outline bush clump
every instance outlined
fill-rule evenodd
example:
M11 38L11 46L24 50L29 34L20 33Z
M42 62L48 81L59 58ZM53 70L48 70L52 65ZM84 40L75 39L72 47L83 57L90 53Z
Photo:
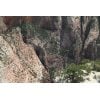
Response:
M100 72L100 60L96 60L94 63L94 70L98 72Z
M36 34L40 39L45 40L43 39L48 39L49 37L49 32L46 30L41 28L37 25L31 24L24 24L20 26L23 34L25 35L26 33L27 35L28 29L34 37Z
M64 79L65 80L67 81L65 82L72 83L78 83L84 81L84 78L83 77L87 75L91 72L92 68L92 64L91 63L87 63L77 64L73 63L68 65L64 68L62 75L62 76Z

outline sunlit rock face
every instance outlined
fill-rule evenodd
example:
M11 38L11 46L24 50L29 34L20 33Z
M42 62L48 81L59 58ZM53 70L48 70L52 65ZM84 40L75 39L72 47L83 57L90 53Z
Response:
M6 34L1 34L0 39L0 82L43 82L43 80L48 81L49 77L48 73L47 72L42 64L39 59L34 50L31 46L24 43L20 32L20 28L15 28L14 30L13 28L11 32L4 33Z

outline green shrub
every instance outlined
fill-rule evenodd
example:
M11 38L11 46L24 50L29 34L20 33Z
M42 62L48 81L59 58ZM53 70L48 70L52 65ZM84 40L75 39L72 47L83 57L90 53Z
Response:
M50 46L51 44L49 51L49 52L53 54L57 54L58 52L58 45L56 40L54 40L56 39L52 37L50 41Z
M24 24L20 26L23 34L27 34L27 30L31 30L30 31L33 36L37 35L39 38L43 40L49 38L49 31L46 30L39 27L39 26L32 24Z
M69 50L67 49L61 49L60 51L60 55L64 56L64 55L68 54Z
M49 31L48 31L44 29L41 28L37 30L39 31L37 32L39 37L41 40L48 39L49 39L50 35L49 37Z
M21 27L21 30L23 34L26 34L27 32L27 30L31 30L33 34L36 32L37 28L37 26L30 24L23 24L19 27Z
M53 80L55 77L55 67L51 67L50 69L49 67L49 72L51 80Z
M94 70L100 72L100 60L97 60L93 63L95 63L94 68Z
M92 69L90 65L89 67L86 63L84 64L78 64L78 65L73 63L71 64L68 65L68 67L67 65L63 71L62 75L65 81L66 79L66 82L73 83L78 83L82 81L84 81L83 76L84 76L88 75L91 71Z
M84 59L80 62L83 64L89 63L92 62L88 59Z
M60 81L62 82L73 83L78 83L84 81L84 77L90 74L94 67L94 61L89 61L91 60L84 59L80 64L70 63L71 64L66 64L66 66L64 67L65 68L59 71L61 72L58 76L60 77ZM56 72L55 67L53 67L49 69L49 74L50 72L51 79L55 79L55 78L57 71ZM98 63L99 64L100 64L99 60ZM97 64L97 61L96 62Z

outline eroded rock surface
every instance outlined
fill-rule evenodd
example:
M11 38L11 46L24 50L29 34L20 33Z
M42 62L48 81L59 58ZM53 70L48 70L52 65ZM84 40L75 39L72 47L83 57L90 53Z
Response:
M20 29L18 28L13 29L11 32L4 33L6 34L1 34L0 39L0 82L43 82L44 79L46 83L46 79L49 79L49 76L47 72L44 68L44 67L38 58L34 50L30 45L26 45L23 41L20 31Z

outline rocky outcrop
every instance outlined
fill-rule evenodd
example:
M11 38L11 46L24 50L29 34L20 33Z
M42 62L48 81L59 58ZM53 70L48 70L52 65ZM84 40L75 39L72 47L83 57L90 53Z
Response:
M7 32L3 34L1 34L0 39L0 82L45 82L43 81L47 82L48 81L49 83L49 75L44 67L40 61L34 50L31 46L24 43L22 37L21 32L19 28L16 28L11 31L12 32Z
M11 16L6 16L2 18L4 19L3 20L9 30L9 27L13 28L11 27L21 26L21 27L23 31L22 32L23 36L24 34L24 42L30 44L34 44L38 46L39 45L45 52L49 61L51 58L49 60L49 56L56 56L58 59L58 56L60 56L59 59L60 58L66 63L72 59L73 60L77 63L79 63L82 58L87 58L87 55L89 55L88 58L94 58L92 55L94 51L95 47L96 40L98 39L99 35L99 26L98 17L94 16L22 16L15 16L17 17ZM24 29L22 27L23 25L27 25L24 27ZM64 55L59 55L61 52ZM93 49L88 49L91 48ZM48 66L50 66L49 64ZM26 27L26 30L25 28ZM92 52L89 52L90 51Z
M13 63L19 62L17 64L19 65L16 65L21 67L15 67L21 69L22 69L23 76L23 81L18 75L19 79L15 74L11 74L9 75L16 76L16 80L25 82L36 82L40 81L42 76L45 80L44 76L48 76L47 72L45 68L46 67L50 68L52 67L61 69L61 68L66 66L68 62L69 63L73 62L79 64L82 59L87 58L91 59L91 57L94 61L95 55L99 54L99 50L96 49L100 47L96 47L97 43L97 40L100 41L100 39L98 39L99 35L99 31L100 25L99 27L100 22L98 21L98 17L94 16L15 16L17 17L11 16L2 16L4 17L0 17L0 32L3 33L1 32L5 33L1 35L1 40L5 41L11 50L15 60L16 59L18 60ZM12 28L19 26L21 29L21 34L19 28L17 31L16 28L13 31ZM28 80L25 81L25 77L26 73L27 73ZM1 65L6 64L1 61ZM7 58L12 57L11 55ZM35 45L37 47L34 49ZM11 81L15 79L14 77ZM12 32L8 31L12 30ZM7 30L7 32L4 31ZM9 61L9 60L10 59L6 60ZM34 57L32 56L35 55Z
M86 16L70 16L72 17L68 16L69 17L64 16L63 18L62 16L62 24L61 39L61 48L66 49L64 50L69 50L69 53L71 50L71 53L76 63L79 63L82 56L86 57L84 56L87 54L83 53L86 51L87 53L87 48L90 49L88 48L92 42L93 45L91 46L94 48L93 46L96 40L98 39L99 35L98 17ZM91 54L92 56L93 51Z

